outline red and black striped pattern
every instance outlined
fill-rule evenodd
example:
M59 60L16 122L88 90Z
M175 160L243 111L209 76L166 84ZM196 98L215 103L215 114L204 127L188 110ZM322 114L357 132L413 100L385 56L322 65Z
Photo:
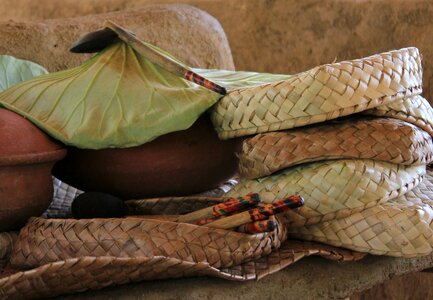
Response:
M191 71L186 71L184 75L184 78L199 85L207 88L222 95L226 95L227 92L225 88L217 84L216 84L209 80L203 77L198 74Z
M230 215L236 212L241 212L247 208L256 206L260 201L260 196L256 193L250 193L245 196L236 198L232 198L219 204L214 206L213 211L214 211L213 216L216 217L225 216Z
M213 214L211 217L200 220L194 223L197 225L204 225L212 222L222 217L232 215L244 211L249 208L258 205L260 201L260 196L256 193L250 193L245 196L236 198L231 198L221 203L214 206L213 209Z
M269 216L278 214L288 210L296 208L302 206L304 203L304 199L300 196L291 196L286 199L275 202L272 204L264 204L259 207L252 209L248 211L250 215L251 221L257 221L267 219Z
M267 220L262 220L245 224L240 226L236 230L240 232L256 234L255 233L271 232L277 228L277 223L275 220L265 219Z

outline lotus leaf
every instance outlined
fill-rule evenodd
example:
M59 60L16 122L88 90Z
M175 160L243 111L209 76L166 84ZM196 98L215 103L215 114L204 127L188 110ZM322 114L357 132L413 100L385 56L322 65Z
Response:
M221 95L184 79L169 72L140 55L124 42L118 42L100 52L79 67L36 77L16 85L0 93L0 105L24 116L55 138L68 145L88 149L117 148L137 146L150 141L164 134L189 128L201 114L218 101ZM287 79L290 75L279 75L219 70L193 69L194 71L211 80L226 87L230 90ZM152 45L152 48L173 59L178 60L162 50Z
M21 82L32 78L41 75L49 73L43 67L35 63L25 60L18 59L12 56L6 55L0 55L0 91L7 89Z
M120 41L105 49L80 66L72 69L40 76L20 83L0 93L0 105L24 116L55 138L66 144L81 148L96 149L115 147L128 147L140 145L150 141L161 135L171 132L186 129L191 126L198 117L222 96L170 73L136 53L130 46Z

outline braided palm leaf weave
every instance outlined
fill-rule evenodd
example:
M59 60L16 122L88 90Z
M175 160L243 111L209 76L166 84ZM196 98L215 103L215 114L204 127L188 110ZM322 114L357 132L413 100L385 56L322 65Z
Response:
M70 292L75 292L144 280L198 276L210 276L239 281L258 279L278 271L307 256L319 255L329 259L349 261L362 259L364 254L320 244L296 241L285 241L278 249L279 243L287 235L284 227L275 234L248 235L234 232L228 234L243 236L248 240L262 241L273 236L269 241L273 245L271 254L266 255L269 244L262 249L260 244L250 243L251 249L247 251L241 251L248 245L243 242L239 249L233 243L227 244L221 243L219 237L227 231L208 228L209 232L203 235L198 232L185 230L173 231L164 227L168 223L163 221L149 233L155 241L138 251L135 244L147 234L137 235L136 225L156 222L156 220L128 218L117 224L107 220L83 220L79 222L72 220L46 220L35 217L25 229L16 245L17 235L6 233L0 235L0 253L4 253L4 259L8 257L13 248L15 249L12 260L22 267L29 268L28 263L34 264L36 268L25 271L15 269L9 266L0 273L0 299L28 299L58 295ZM205 202L204 198L195 196L158 199L152 199L150 206L142 200L132 200L127 202L132 213L151 211L160 206L157 202L168 204L170 213L178 213L176 209L185 210L196 199L202 206ZM218 250L218 256L226 257L235 256L238 260L252 255L253 252L263 252L259 258L228 267L217 268L208 262L219 258L199 254L204 252L210 252ZM182 245L195 254L189 257L177 243L182 239L197 239L199 243L189 243ZM166 249L174 250L169 246L164 246L158 232L166 230L165 240L177 248L174 252ZM165 256L156 256L152 253L154 244L159 244L160 251L165 252ZM123 238L129 234L133 235L126 242ZM208 201L220 202L221 198L215 198ZM228 251L220 251L227 246L232 249ZM37 234L27 235L33 229ZM59 259L69 255L75 258ZM27 258L23 258L23 252L27 252ZM103 256L94 256L99 254L106 254ZM205 247L213 248L206 251ZM34 236L38 239L37 245Z
M411 165L424 165L432 162L433 152L433 143L430 135L417 127L408 123L399 120L379 118L349 118L343 121L332 121L303 128L298 128L286 131L259 134L245 140L242 149L239 154L239 169L242 176L248 178L257 178L269 175L277 171L302 163L327 159L350 158L355 158L379 160L398 164Z
M268 256L236 266L218 269L204 262L197 262L185 261L174 258L158 256L152 257L131 257L123 258L107 256L99 257L89 256L78 258L73 258L49 263L27 271L17 270L12 274L0 279L0 299L29 299L59 295L67 293L76 292L139 281L181 277L204 276L217 277L230 280L242 281L259 279L265 276L276 272L292 264L306 256L317 255L334 260L349 261L358 260L364 257L364 254L321 244L296 241L291 240L284 243L280 248L275 250Z
M201 209L223 202L225 198L217 197L187 196L185 197L170 197L135 200L130 200L125 202L127 206L130 215L159 215L157 214L168 215L183 214Z
M274 248L278 248L286 238L286 231L284 226L270 233L254 234L245 234L228 230L216 229L192 224L172 222L158 219L132 217L130 218L106 219L54 219L32 218L21 231L10 259L12 265L16 267L35 267L60 260L89 256L138 257L146 257L161 256L175 258L183 261L198 262L205 262L213 267L228 267L269 254Z
M306 201L303 207L288 213L290 226L302 226L306 224L313 224L327 220L344 217L377 204L385 202L409 191L419 183L426 170L425 165L413 166L406 166L370 160L352 160L325 161L307 164L286 169L274 175L252 180L243 179L230 191L225 195L231 197L243 195L249 192L259 193L264 202L272 202L286 198L291 195L302 195Z
M363 114L375 116L396 118L407 122L419 127L427 132L433 136L433 109L429 103L424 97L418 95L413 97L403 98L393 102L379 106L373 109L363 112Z
M294 75L286 80L256 86L237 89L230 92L213 107L211 115L215 128L222 139L259 133L287 129L325 121L360 112L407 97L419 95L422 89L422 75L421 58L417 48L406 48L375 55L361 59L319 66L305 72Z
M1 232L0 235L0 261L8 260L13 248L13 245L17 239L18 235L17 233L13 232Z
M416 188L404 195L387 203L374 206L353 214L346 218L340 219L299 228L289 228L291 236L307 240L313 240L336 246L340 246L354 250L373 254L409 257L427 255L433 252L433 173L429 173L426 177Z

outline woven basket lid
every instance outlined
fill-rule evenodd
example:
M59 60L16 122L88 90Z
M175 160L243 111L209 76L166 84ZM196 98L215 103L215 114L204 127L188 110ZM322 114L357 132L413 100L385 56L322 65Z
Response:
M287 79L255 86L235 89L222 98L212 109L212 120L220 137L224 139L272 131L288 129L326 121L360 112L407 97L419 95L422 91L422 74L421 57L417 48L406 48L382 53L364 58L319 66L305 72L290 76Z

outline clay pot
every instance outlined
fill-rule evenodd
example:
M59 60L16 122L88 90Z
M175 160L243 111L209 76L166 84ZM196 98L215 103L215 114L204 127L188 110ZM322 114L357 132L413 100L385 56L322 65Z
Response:
M4 109L0 109L0 231L5 231L17 229L25 224L28 218L32 216L38 216L46 210L52 200L53 194L53 188L51 170L55 162L63 158L66 154L64 147L54 142L44 133L29 121L15 113Z
M167 196L177 196L193 194L209 190L216 187L235 174L237 170L238 161L235 154L236 149L240 144L240 139L235 139L224 141L219 140L208 117L204 115L192 125L189 129L164 135L148 143L137 147L117 149L89 150L73 148L68 148L68 153L65 159L57 163L53 170L54 175L63 181L85 191L95 191L109 193L123 199L132 199Z

